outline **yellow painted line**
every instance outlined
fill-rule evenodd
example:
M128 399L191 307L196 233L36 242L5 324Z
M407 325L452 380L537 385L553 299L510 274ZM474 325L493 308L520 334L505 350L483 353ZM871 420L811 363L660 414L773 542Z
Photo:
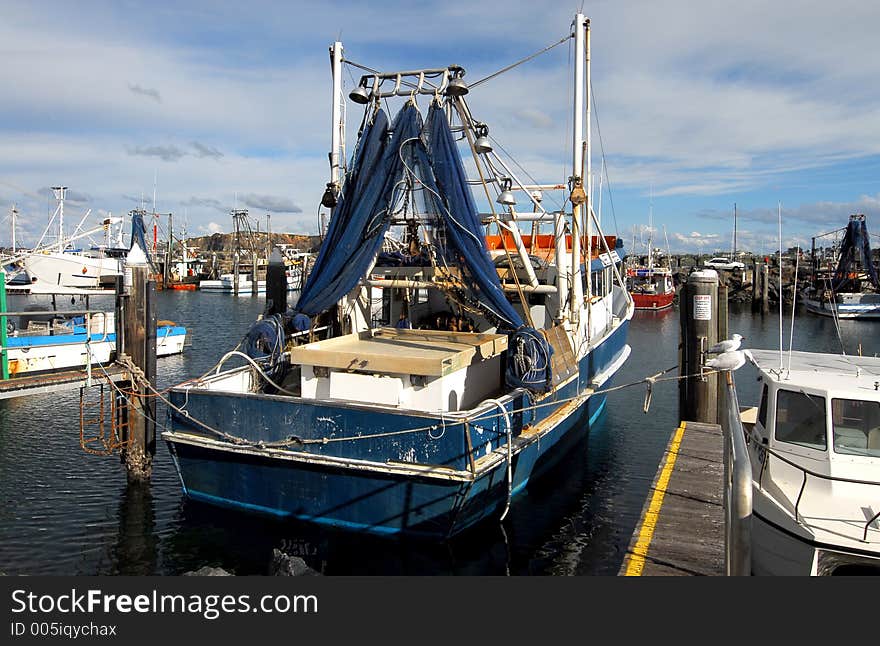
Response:
M644 567L645 561L655 528L657 524L664 497L674 466L686 425L683 420L675 433L669 447L665 462L649 505L642 522L637 542L628 561L625 576L640 576Z

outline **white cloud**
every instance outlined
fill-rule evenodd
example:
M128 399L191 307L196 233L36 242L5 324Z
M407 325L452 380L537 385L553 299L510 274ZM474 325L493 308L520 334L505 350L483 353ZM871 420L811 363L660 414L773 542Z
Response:
M209 226L239 203L258 210L274 206L273 229L316 230L315 210L328 177L329 103L327 44L341 35L348 58L385 70L464 63L471 83L565 35L573 8L511 0L500 13L496 5L453 1L440 4L387 2L382 9L345 2L226 4L221 12L212 4L129 6L118 10L114 4L58 7L64 38L46 29L44 10L26 5L5 7L0 33L4 57L0 81L9 91L0 106L0 180L29 190L3 190L34 226L46 220L47 203L34 188L61 182L92 197L87 207L124 212L140 192L151 205L154 175L158 173L158 210L187 213L194 226ZM729 237L726 218L694 217L751 193L753 207L742 210L743 218L770 228L774 221L773 192L788 186L791 209L784 215L786 226L812 235L820 225L842 226L849 211L877 212L880 199L859 197L876 189L851 178L830 178L827 187L805 182L795 199L790 180L842 162L880 156L880 90L870 81L880 75L874 32L880 10L871 3L844 0L831 12L816 0L790 4L742 0L733 10L728 3L645 2L599 3L592 10L593 126L600 125L621 226L645 219L649 186L658 201L654 219L692 244L691 228L706 225L704 232ZM475 88L468 98L475 117L489 123L491 133L538 182L564 181L570 173L569 44ZM430 10L432 32L444 34L425 49L423 24ZM598 165L600 142L594 139L594 172ZM348 102L350 123L361 116ZM356 127L348 130L349 153Z

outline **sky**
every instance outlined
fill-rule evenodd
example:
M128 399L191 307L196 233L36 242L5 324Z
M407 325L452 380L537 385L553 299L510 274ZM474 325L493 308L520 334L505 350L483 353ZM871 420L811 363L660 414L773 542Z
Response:
M10 244L10 207L18 208L18 243L34 244L55 208L48 186L67 185L66 222L96 222L109 212L121 216L140 206L175 215L175 229L192 236L232 229L232 208L246 208L264 229L269 214L273 231L317 233L321 195L329 178L331 80L328 47L339 38L347 59L383 71L463 65L468 82L483 78L563 38L579 8L591 19L593 169L607 168L600 202L604 229L643 249L652 220L654 245L677 252L729 253L736 209L737 247L764 254L779 246L777 215L781 211L784 248L810 245L810 238L845 226L850 213L865 213L869 230L880 233L880 47L876 35L880 5L866 2L664 1L424 1L225 2L221 1L1 2L0 17L0 244ZM492 137L539 183L564 182L570 171L570 68L573 46L568 42L475 88L467 97L475 117L489 124ZM351 152L361 112L348 101L347 151ZM345 95L357 83L361 71L346 66Z

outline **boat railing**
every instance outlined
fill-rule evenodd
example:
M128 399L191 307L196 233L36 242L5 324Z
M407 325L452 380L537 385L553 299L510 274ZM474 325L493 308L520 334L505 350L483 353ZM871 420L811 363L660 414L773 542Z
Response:
M17 316L52 315L65 316L83 316L85 325L86 363L87 386L92 387L92 353L89 347L92 342L92 317L98 315L102 317L102 325L101 336L96 342L105 342L112 331L108 323L111 313L103 310L75 310L53 311L48 312L36 310L24 311L5 311L5 307L0 307L0 324L3 332L0 338L0 364L3 368L0 372L0 379L5 380L10 379L8 352L11 348L7 346L8 340L6 325L8 317Z
M723 439L723 462L724 470L723 493L723 507L725 515L725 568L727 576L747 576L751 574L751 527L752 505L752 473L734 380L731 372L725 372L726 382L723 387L721 423Z
M770 455L802 472L803 477L794 508L794 520L800 524L799 516L799 505L803 496L809 476L833 482L876 486L880 487L880 482L848 478L819 473L806 468L785 457L778 452L766 446L761 446L764 453L759 479L759 485L763 486L763 477ZM862 541L866 543L868 531L873 523L880 519L879 511L864 524Z

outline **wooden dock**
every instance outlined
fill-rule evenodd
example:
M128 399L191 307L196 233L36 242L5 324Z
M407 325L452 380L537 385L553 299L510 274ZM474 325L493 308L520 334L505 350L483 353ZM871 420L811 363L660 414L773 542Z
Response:
M85 368L67 370L46 374L29 375L0 380L0 400L30 395L78 389L88 384L88 372ZM129 379L128 371L115 363L104 367L97 366L92 369L92 379L95 384L105 381L108 377L115 382Z
M643 509L641 520L635 531L619 574L627 576L668 576L721 575L725 574L724 543L722 432L719 425L683 421L671 436Z

